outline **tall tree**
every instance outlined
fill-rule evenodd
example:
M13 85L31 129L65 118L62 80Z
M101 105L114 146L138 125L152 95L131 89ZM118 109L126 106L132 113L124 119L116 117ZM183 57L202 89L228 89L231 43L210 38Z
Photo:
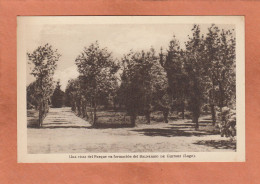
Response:
M123 93L122 93L126 109L131 118L131 124L134 128L136 118L140 112L145 114L149 122L151 99L151 77L149 72L152 66L153 59L156 59L154 53L145 53L144 51L135 53L131 51L129 54L125 55L122 60L123 66L123 72L121 78L122 82L121 87L123 89Z
M230 104L234 104L235 98L235 39L232 31L228 30L229 31L221 30L215 25L212 25L208 30L205 40L205 58L204 69L207 73L209 81L208 86L209 102L211 109L213 124L215 124L216 120L215 109L215 105L218 105L222 111L223 106L227 106Z
M53 78L54 72L57 66L57 62L61 56L58 52L58 51L53 49L51 45L47 44L43 46L40 46L35 50L31 53L27 53L28 58L30 62L28 63L33 65L31 74L36 78L36 90L38 94L39 106L38 104L39 116L39 127L43 126L42 125L42 122L48 112L49 106L48 104L53 91Z
M204 55L205 57L204 50L205 50L204 45L204 40L203 35L201 35L200 27L198 25L194 25L192 29L193 34L192 35L186 44L186 51L184 56L185 66L185 70L186 74L188 77L188 91L187 89L188 95L188 101L189 107L192 113L192 120L194 124L195 122L195 129L199 129L199 124L198 120L200 116L200 113L201 107L205 99L205 82L206 82L205 78L206 74L204 70L203 69L204 62L205 60Z
M174 102L175 103L171 105L175 105L177 109L181 109L182 114L182 118L184 119L185 101L186 92L187 86L187 77L184 72L184 63L183 58L184 52L180 49L180 45L178 40L177 40L174 35L173 38L170 42L166 55L163 54L161 48L160 58L160 62L161 66L165 69L166 72L171 94Z
M212 26L208 28L208 32L205 39L205 57L204 70L207 71L208 81L207 86L208 100L208 104L209 102L211 113L213 126L216 122L216 114L215 107L217 99L216 89L218 77L216 75L216 70L218 70L219 59L220 47L219 33L220 31L218 27L214 25L212 25Z
M168 122L167 118L169 110L168 101L168 95L167 90L168 86L165 73L159 63L158 57L156 57L154 49L149 50L151 51L145 52L131 52L122 59L123 65L123 72L121 76L122 83L121 84L121 95L123 95L124 102L127 111L131 118L131 122L132 126L135 126L135 120L138 114L144 114L146 117L148 123L150 123L150 114L154 108L163 111L165 122Z
M113 89L113 84L117 79L116 74L119 68L118 64L116 62L112 57L111 53L105 48L100 48L98 42L96 42L87 47L85 47L82 53L77 57L75 61L81 78L83 79L88 91L91 106L93 110L93 126L95 126L97 119L97 113L98 99L100 98L100 94L106 93L110 93Z
M233 32L229 30L225 31L226 30L221 30L220 37L219 61L219 62L216 68L215 75L217 76L218 92L219 106L222 110L222 107L227 106L235 106L236 90L236 78L235 80L236 75L235 71L236 63L235 61L236 57L236 41Z

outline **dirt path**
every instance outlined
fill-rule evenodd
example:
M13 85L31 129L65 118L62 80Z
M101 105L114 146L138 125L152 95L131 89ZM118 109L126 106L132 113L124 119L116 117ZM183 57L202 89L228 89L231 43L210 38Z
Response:
M87 128L91 126L88 122L75 115L68 107L63 107L65 108L50 108L49 112L43 122L43 128L83 128Z
M58 108L56 109L51 109L43 123L43 128L39 129L35 128L28 128L28 153L68 153L111 152L212 152L235 151L235 143L230 142L227 138L221 138L220 135L213 135L205 130L194 131L193 124L186 120L171 121L167 124L163 123L158 123L149 125L141 124L134 128L117 128L93 129L88 122L78 117L70 111L70 108ZM205 122L201 121L201 127L208 126Z

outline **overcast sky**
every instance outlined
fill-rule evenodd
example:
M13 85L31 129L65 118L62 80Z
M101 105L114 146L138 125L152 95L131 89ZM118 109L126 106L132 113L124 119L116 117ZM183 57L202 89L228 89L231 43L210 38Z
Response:
M114 58L120 59L123 55L127 53L132 49L135 51L146 50L150 49L152 45L154 47L157 53L161 48L166 49L173 35L180 41L181 47L184 47L184 42L188 39L187 35L191 35L192 24L118 24L100 25L90 24L86 25L82 24L53 25L31 25L26 28L29 30L26 36L26 47L27 52L31 52L41 45L49 43L55 47L61 55L55 75L55 80L60 80L62 87L64 91L68 80L72 78L76 78L78 74L75 62L76 57L83 51L83 48L98 40L101 47L107 47L113 54ZM35 80L30 74L30 67L27 63L28 70L27 71L27 85ZM202 33L206 33L210 24L203 24L201 27ZM234 29L234 27L230 25L217 25L221 28L228 29Z

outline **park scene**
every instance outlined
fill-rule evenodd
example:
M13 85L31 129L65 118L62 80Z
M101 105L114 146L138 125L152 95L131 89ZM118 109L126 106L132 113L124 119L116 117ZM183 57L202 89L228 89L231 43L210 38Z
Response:
M117 26L89 27L87 32L78 33L70 27L51 27L53 33L47 32L44 38L27 51L27 85L26 89L27 99L27 149L29 154L74 153L93 153L176 152L235 152L237 143L236 136L236 38L234 26L208 24L204 25L196 24L182 26L178 25L160 30L159 26ZM81 38L75 39L75 43L80 45L78 50L73 45L73 40L69 39L75 35L92 35L89 43ZM71 31L71 34L60 33L59 29ZM158 32L158 36L152 33L148 35L151 31ZM67 52L61 50L66 47ZM69 66L67 71L65 65ZM122 30L127 31L121 34Z

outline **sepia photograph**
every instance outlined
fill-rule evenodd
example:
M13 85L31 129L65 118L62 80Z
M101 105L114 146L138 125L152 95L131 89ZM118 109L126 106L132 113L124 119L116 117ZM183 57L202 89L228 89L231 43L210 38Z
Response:
M20 16L18 20L17 30L18 50L18 117L17 121L18 131L18 161L23 162L133 162L208 161L245 161L245 146L244 55L244 18L240 16L184 16L73 16L64 17L38 16Z

